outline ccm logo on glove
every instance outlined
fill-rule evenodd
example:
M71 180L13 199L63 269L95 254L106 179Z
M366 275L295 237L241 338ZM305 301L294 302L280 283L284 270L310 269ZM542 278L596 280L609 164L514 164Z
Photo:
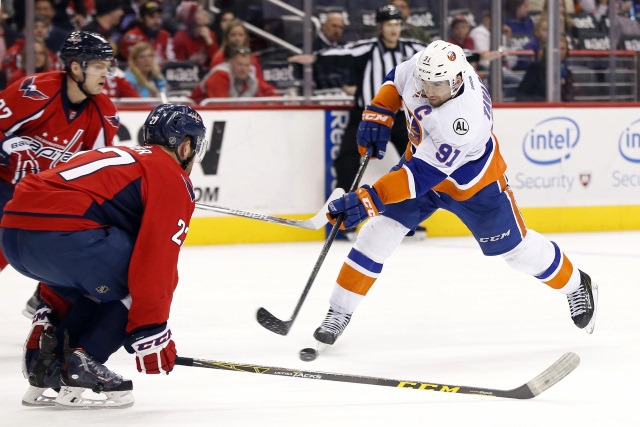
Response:
M136 352L140 352L157 346L161 346L172 338L172 333L170 329L160 336L145 342L132 344L132 346Z
M363 120L373 122L377 122L382 124L386 124L387 121L391 119L390 116L381 114L373 113L369 113L365 111L362 118Z

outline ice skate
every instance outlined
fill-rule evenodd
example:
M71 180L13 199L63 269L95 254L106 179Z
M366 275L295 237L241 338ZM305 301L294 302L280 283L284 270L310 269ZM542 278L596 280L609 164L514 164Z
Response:
M342 333L350 321L351 315L338 312L330 308L320 327L318 327L314 333L314 338L321 343L329 345L333 345L337 339Z
M61 388L55 401L56 407L64 409L124 408L132 406L134 402L132 381L123 379L123 377L111 371L81 348L69 350L69 354L65 354L65 365L61 373L60 380ZM88 391L98 394L98 398L88 397Z
M580 287L572 293L567 295L571 316L574 323L578 328L583 329L589 334L593 332L595 324L597 308L598 288L596 284L592 282L590 276L579 270L581 280Z
M34 293L28 300L26 303L25 308L22 312L23 315L28 318L31 319L35 313L42 300L39 293L40 289L39 283Z
M58 392L60 388L60 369L62 365L62 361L54 354L54 350L57 344L57 340L55 336L52 332L43 331L41 335L40 349L25 371L25 375L28 379L30 385L29 388L22 398L22 404L26 406L53 406Z

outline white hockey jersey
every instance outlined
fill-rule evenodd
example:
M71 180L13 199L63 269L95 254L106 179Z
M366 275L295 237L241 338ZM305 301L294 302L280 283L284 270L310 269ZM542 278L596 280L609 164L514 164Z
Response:
M392 70L372 104L395 111L402 106L406 113L410 145L405 155L407 161L400 170L385 175L374 185L383 203L391 203L420 196L432 189L445 193L457 200L466 200L490 183L504 179L506 165L500 154L497 141L492 133L493 121L492 106L489 93L473 68L468 64L463 77L464 83L457 95L438 107L431 106L422 89L422 84L413 76L419 53Z

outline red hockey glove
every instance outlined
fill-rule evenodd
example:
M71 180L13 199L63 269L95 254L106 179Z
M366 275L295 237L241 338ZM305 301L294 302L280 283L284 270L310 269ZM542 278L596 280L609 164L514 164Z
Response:
M392 111L371 105L362 113L362 120L359 126L357 134L357 141L359 153L363 156L371 149L371 157L381 159L385 156L386 146L391 137L391 129L393 125L395 115Z
M31 329L24 346L23 353L23 375L28 379L29 369L32 361L40 348L40 344L41 336L44 331L50 332L53 331L53 325L50 319L52 314L51 308L47 304L42 304L37 310L33 317Z
M136 353L136 363L138 371L147 374L168 374L174 367L177 354L174 341L171 339L172 335L171 331L166 322L163 324L153 328L140 330L131 334L125 343L125 349L131 354Z
M340 227L343 230L355 227L369 217L373 217L384 211L385 207L384 203L380 200L374 188L368 185L364 185L355 191L347 193L338 199L331 201L328 206L329 213L327 213L327 218L334 225L340 212L345 214L344 219Z
M16 136L12 136L4 140L0 148L0 164L9 165L14 172L14 176L12 180L12 184L17 184L23 177L31 173L40 173L40 168L36 156L31 149L28 141Z

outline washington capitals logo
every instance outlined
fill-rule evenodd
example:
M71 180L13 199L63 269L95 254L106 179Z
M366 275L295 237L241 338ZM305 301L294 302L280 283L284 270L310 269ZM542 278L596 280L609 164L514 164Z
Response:
M50 98L38 90L34 84L35 76L24 79L22 83L19 90L24 92L23 96L35 100L44 100Z
M456 55L453 51L449 51L447 54L447 58L451 61L455 61L456 59Z
M112 125L115 129L119 128L120 124L120 120L118 115L113 115L115 116L105 116L105 118L111 126Z

